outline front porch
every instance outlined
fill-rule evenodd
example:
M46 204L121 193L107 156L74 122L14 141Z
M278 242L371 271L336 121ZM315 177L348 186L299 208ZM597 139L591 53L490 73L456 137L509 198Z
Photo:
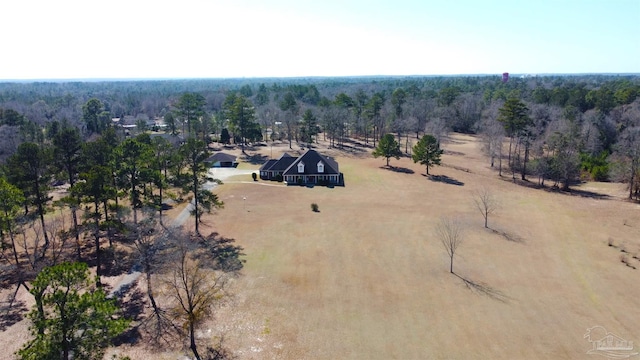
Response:
M336 185L340 183L340 175L285 175L284 180L288 185L305 184L303 185L314 184L323 185L332 184L336 184Z

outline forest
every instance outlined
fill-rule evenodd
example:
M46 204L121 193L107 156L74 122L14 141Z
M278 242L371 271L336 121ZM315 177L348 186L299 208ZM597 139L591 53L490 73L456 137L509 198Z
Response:
M410 144L427 135L439 144L451 132L480 135L488 164L515 181L571 191L571 186L582 180L623 182L628 186L629 200L640 199L640 77L631 75L573 75L569 76L513 76L505 82L500 76L223 79L89 82L0 83L0 235L2 239L2 287L26 288L36 300L34 340L20 351L21 358L41 358L52 342L45 317L52 316L44 307L53 306L48 291L66 286L51 279L68 276L83 286L100 290L104 274L139 263L147 275L147 296L158 318L148 330L158 342L169 328L187 332L191 338L190 349L200 359L195 341L195 316L202 316L198 307L183 306L180 317L188 326L164 313L154 297L150 274L159 271L162 254L177 254L165 257L164 271L173 264L184 273L173 275L199 282L199 265L207 259L207 271L228 275L242 269L241 249L230 240L199 232L200 216L224 205L213 192L205 189L209 143L233 144L241 147L278 141L288 144L312 144L320 135L338 149L358 144L372 148L391 133L406 156L412 156ZM162 215L168 199L178 202L192 201L195 233L176 235ZM203 291L203 303L211 302L223 288L224 276L215 274L216 285ZM54 266L83 260L96 269L96 282L87 280L86 269ZM132 252L119 253L115 242L131 244ZM122 321L109 325L115 334L127 327ZM172 283L178 297L190 288ZM63 340L63 352L81 349ZM71 224L54 214L70 212ZM65 188L64 196L54 196L54 189ZM94 343L105 344L99 336Z
M640 79L632 75L574 75L570 76L513 76L505 83L499 76L306 78L276 79L235 79L87 82L0 83L0 135L4 140L0 147L0 161L6 160L22 142L47 143L62 123L79 129L82 139L88 139L97 129L84 116L83 109L91 99L98 100L99 121L107 125L112 118L122 119L120 125L137 125L137 129L151 129L160 120L170 127L173 134L183 131L183 123L192 123L197 132L227 136L235 130L223 113L229 93L243 96L254 110L244 138L251 141L302 141L309 132L321 132L339 146L350 137L373 143L387 133L395 133L400 143L402 137L431 133L438 138L450 131L485 135L487 139L487 151L493 161L502 150L495 147L497 136L510 137L516 160L515 164L508 153L510 169L537 176L541 182L547 179L567 184L587 174L597 180L634 182L630 172L617 166L632 148L639 115L637 98L640 93ZM498 121L500 109L508 99L519 99L526 108L527 121L518 129L510 129ZM202 106L197 121L184 120L176 111L176 105L184 93L197 94ZM551 158L569 160L561 174L551 169ZM203 140L212 141L208 134Z

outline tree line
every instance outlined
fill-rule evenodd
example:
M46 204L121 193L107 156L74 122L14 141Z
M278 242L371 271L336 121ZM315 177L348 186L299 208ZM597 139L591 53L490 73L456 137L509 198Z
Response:
M187 135L194 131L203 142L216 141L241 145L263 141L285 141L292 147L294 143L310 144L320 135L333 146L342 147L354 138L373 148L385 134L392 133L408 154L411 135L417 140L425 133L433 135L438 142L450 131L483 135L485 139L485 150L493 165L498 162L498 171L502 174L502 159L506 157L505 169L523 179L534 175L542 186L547 181L565 190L574 182L584 177L604 181L623 181L628 184L632 198L640 196L635 155L639 109L640 81L637 76L586 75L568 76L513 77L504 83L498 76L446 77L397 77L201 80L132 82L0 84L0 135L8 139L0 148L0 159L6 159L22 141L45 142L63 121L79 129L84 139L101 130L111 118L127 118L144 131L148 119L162 118L172 134ZM524 105L522 118L514 123L505 112L516 111L515 100ZM509 138L509 149L502 149L501 137ZM198 109L191 115L189 101ZM84 117L87 110L94 115L90 118Z
M154 317L135 324L136 330L145 330L151 341L163 342L167 346L176 343L177 336L187 335L190 339L189 349L200 359L195 338L196 327L222 294L228 277L242 268L242 248L216 234L201 234L200 226L203 214L224 206L223 202L204 183L220 183L208 175L208 146L200 137L203 130L195 125L202 122L204 102L197 94L185 93L175 105L174 113L185 126L183 136L157 136L148 132L128 136L114 125L100 100L91 98L82 108L83 128L55 121L37 130L41 136L21 142L0 168L0 237L2 241L3 286L15 286L14 298L21 287L34 296L36 306L29 316L33 324L32 338L18 353L19 358L30 359L58 358L99 359L111 339L129 327L126 306L107 299L107 290L103 288L103 277L128 271L138 262L146 275L147 301L152 305ZM185 233L178 224L169 222L163 214L169 203L187 202L194 221L195 233ZM3 121L13 121L10 126L23 126L29 120L13 111L3 111ZM159 300L154 291L155 276L163 282L164 296ZM231 115L243 101L233 101L227 108ZM239 135L244 133L248 118L238 122ZM95 270L95 277L88 276L87 263ZM178 299L178 309L170 298ZM122 321L111 321L115 316Z

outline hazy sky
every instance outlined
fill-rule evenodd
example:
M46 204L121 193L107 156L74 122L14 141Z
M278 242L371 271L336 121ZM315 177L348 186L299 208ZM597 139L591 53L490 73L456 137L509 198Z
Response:
M231 77L466 74L521 73L640 73L640 0L362 0L243 0L229 1L207 0L152 1L142 0L7 0L0 3L0 79Z

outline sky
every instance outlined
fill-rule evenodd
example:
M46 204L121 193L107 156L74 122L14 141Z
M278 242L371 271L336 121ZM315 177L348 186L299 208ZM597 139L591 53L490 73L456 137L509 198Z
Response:
M186 0L174 1L154 0L19 0L0 3L0 80L31 79L216 78L409 75L496 74L506 72L518 74L567 73L640 73L640 0L265 0Z

